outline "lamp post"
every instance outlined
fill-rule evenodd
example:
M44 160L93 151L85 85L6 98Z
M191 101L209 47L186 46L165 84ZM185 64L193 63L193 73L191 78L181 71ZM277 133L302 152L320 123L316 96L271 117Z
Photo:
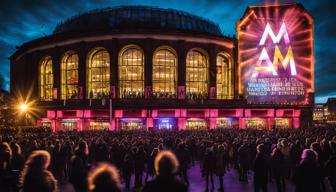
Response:
M28 125L28 113L30 109L29 105L26 103L21 103L19 106L20 113L24 115L24 125Z

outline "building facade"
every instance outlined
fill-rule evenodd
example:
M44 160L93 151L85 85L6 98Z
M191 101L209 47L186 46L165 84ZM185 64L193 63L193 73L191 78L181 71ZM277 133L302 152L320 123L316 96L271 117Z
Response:
M51 126L54 131L65 130L84 130L101 129L120 130L143 129L198 129L231 128L256 128L261 129L310 127L312 117L313 91L304 92L305 102L275 103L260 103L250 102L247 95L240 91L241 79L241 68L239 46L239 32L238 39L224 36L218 26L211 21L183 12L170 9L163 9L148 7L118 7L93 11L76 16L56 26L53 34L23 44L11 57L11 95L29 95L37 101L37 106L42 112L37 121L39 125ZM305 11L301 5L293 4L290 6ZM255 8L249 7L246 12ZM287 63L286 57L282 63Z

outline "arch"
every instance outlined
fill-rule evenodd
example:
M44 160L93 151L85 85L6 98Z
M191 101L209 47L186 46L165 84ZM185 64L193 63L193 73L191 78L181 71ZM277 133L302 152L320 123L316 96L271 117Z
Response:
M97 48L92 49L88 55L87 64L87 94L89 98L99 99L108 97L110 93L110 56L108 52L105 48L101 47L97 47Z
M186 97L189 99L203 99L207 98L208 94L209 78L209 58L207 52L202 49L197 48L193 48L188 51L186 58Z
M219 52L221 53L217 54L216 61L216 85L217 99L233 99L234 95L234 90L233 92L234 87L233 78L233 63L232 58L228 53L224 52Z
M153 96L157 98L176 98L177 94L177 85L178 81L177 76L177 56L176 52L172 47L166 46L160 46L154 51L153 58L153 66L152 64L153 72L152 76L153 90Z
M74 51L67 51L63 56L61 60L61 99L73 99L78 98L78 54Z
M135 45L127 45L119 51L118 62L118 70L119 92L119 98L142 98L144 95L144 52L139 46Z
M46 56L42 58L40 62L40 76L39 80L40 86L40 98L43 100L52 100L53 98L53 83L54 79L53 75L52 58L51 56Z

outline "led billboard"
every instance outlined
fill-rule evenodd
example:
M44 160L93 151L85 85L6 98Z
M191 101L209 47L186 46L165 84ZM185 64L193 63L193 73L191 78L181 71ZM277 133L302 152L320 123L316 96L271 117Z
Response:
M239 93L245 96L248 102L254 104L274 104L297 105L305 105L309 103L308 94L314 92L314 81L313 76L314 68L313 39L313 19L301 5L297 4L286 4L284 5L276 5L254 6L248 8L241 20L237 23L238 39L238 63Z

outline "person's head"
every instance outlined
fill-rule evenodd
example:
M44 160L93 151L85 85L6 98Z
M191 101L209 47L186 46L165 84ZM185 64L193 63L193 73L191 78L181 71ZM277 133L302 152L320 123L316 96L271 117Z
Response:
M265 152L265 148L263 144L259 144L257 147L257 152L260 154L264 154Z
M155 167L156 175L165 176L171 176L178 172L179 163L174 153L170 151L166 150L163 151L159 152L155 159L154 166L155 164Z
M120 191L120 180L118 171L116 167L110 164L104 163L102 164L101 164L90 172L88 176L89 191L92 192L102 192L109 191L113 192Z
M15 143L13 146L13 153L19 155L23 154L22 153L21 148L19 144Z
M4 155L2 154L5 153L9 155L6 155L10 157L8 158L12 158L12 150L10 146L7 142L3 142L2 144L1 142L0 149L0 154Z
M304 150L303 151L301 156L301 160L304 161L316 161L318 157L315 151L310 149L306 149Z
M315 150L313 151L317 152L321 151L321 148L320 143L316 142L314 142L310 145L310 149Z
M47 169L50 163L50 156L49 152L48 152L44 150L35 150L37 151L33 151L31 155L28 158L25 164L26 167L31 170L31 169L35 170L42 171Z
M87 156L89 152L87 143L85 141L81 141L78 146L78 151L81 151L79 152L86 154Z
M330 141L329 144L330 148L332 152L332 153L336 154L336 141Z
M273 149L271 156L274 157L278 157L282 155L282 153L280 149L276 147L276 148Z

